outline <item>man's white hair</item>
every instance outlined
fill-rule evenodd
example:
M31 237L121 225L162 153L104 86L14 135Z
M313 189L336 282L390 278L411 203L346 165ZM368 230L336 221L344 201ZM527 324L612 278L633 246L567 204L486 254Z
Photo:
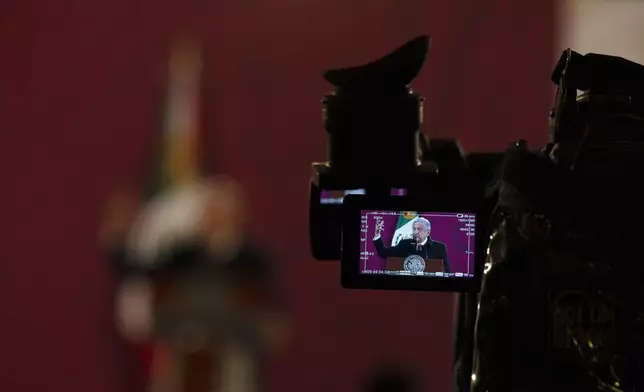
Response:
M421 223L428 231L431 230L431 223L425 218L420 217L413 223Z

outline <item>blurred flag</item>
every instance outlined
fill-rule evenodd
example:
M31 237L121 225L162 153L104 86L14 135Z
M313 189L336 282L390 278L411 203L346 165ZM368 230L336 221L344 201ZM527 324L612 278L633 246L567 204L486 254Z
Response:
M168 67L168 81L164 117L153 161L152 173L146 191L148 200L169 187L195 179L199 174L201 167L199 146L200 116L200 81L202 66L201 49L198 43L187 35L180 35L171 43ZM141 347L141 356L147 371L148 378L163 373L168 366L167 350L157 341Z
M413 223L417 218L416 212L410 211L406 211L401 213L393 236L391 246L395 246L403 239L407 239L412 238L413 234Z

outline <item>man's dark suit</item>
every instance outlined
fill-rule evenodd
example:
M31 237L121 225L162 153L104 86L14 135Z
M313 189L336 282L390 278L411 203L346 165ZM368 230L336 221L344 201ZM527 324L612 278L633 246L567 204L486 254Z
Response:
M426 243L419 249L417 249L417 245L410 239L403 239L395 247L386 247L381 237L380 237L373 241L378 255L383 258L392 257L406 257L414 254L419 255L425 259L443 259L443 271L450 274L451 270L448 259L446 246L442 243L435 241L428 238Z

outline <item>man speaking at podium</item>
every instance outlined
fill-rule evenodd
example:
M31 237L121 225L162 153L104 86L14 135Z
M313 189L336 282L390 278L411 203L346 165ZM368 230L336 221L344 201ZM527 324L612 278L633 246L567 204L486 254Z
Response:
M431 224L426 218L418 218L413 224L413 235L412 239L401 239L397 245L390 247L386 247L381 237L381 233L384 228L384 222L381 220L377 222L373 241L379 256L383 258L392 257L400 257L405 258L412 255L416 255L420 256L424 259L442 259L444 273L450 273L451 271L448 259L446 246L442 242L435 241L430 238Z

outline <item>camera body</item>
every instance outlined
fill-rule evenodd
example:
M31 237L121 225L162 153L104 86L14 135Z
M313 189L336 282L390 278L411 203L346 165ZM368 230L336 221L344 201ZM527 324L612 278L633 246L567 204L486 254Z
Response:
M617 57L594 54L584 55L568 50L562 54L551 79L558 85L557 100L552 115L552 143L539 153L530 152L523 146L515 146L506 152L494 185L497 202L490 224L490 237L483 281L476 308L476 324L473 340L463 339L461 357L465 370L472 363L472 371L461 370L458 389L489 392L538 391L642 391L641 370L644 366L644 293L641 288L644 279L643 252L638 248L643 232L634 222L644 218L644 184L640 174L644 166L644 66Z
M341 259L341 284L348 288L425 290L460 292L456 328L454 391L508 392L531 391L644 391L640 375L644 365L644 281L643 253L638 246L643 232L632 224L643 218L644 181L640 180L644 162L644 66L617 57L564 50L551 79L558 86L555 105L551 113L551 141L542 151L530 151L524 141L515 142L502 154L465 154L454 140L427 140L417 131L422 121L422 99L407 87L421 68L430 39L421 36L383 58L365 66L327 72L326 77L337 89L323 101L329 153L327 162L313 164L310 207L310 231L313 256L319 259ZM452 230L428 239L440 243L429 257L419 247L409 252L390 251L401 241L395 233L386 238L386 230L406 228L410 247L425 244L424 231L437 229L429 216L453 220ZM447 271L446 260L453 250L466 254L465 271ZM461 235L468 247L449 244ZM393 263L390 268L389 256L399 257Z
M349 288L370 288L371 283L382 289L415 289L449 291L471 291L477 288L484 252L465 249L454 250L454 258L461 267L458 272L413 277L391 273L362 273L359 267L361 259L379 255L359 255L359 245L373 243L373 239L358 238L363 229L359 212L372 207L392 219L394 214L423 212L427 214L452 213L454 222L458 222L456 215L474 214L474 222L462 222L469 227L447 224L457 230L449 236L463 235L456 242L466 244L471 236L471 248L482 245L472 228L486 219L478 207L482 204L485 183L492 176L499 154L465 154L456 140L428 140L419 131L423 117L423 98L411 90L409 84L421 69L429 47L430 37L418 37L379 60L357 67L327 71L324 77L337 88L323 99L323 119L327 134L327 162L313 163L310 190L310 235L312 255L319 260L341 260L343 286ZM405 272L403 259L399 272ZM471 262L460 260L469 257Z
M310 228L311 248L314 258L321 260L340 260L340 236L342 213L341 203L345 194L359 192L382 196L415 193L417 188L436 175L437 169L433 163L422 160L421 138L418 130L422 122L423 98L411 90L408 85L422 67L429 45L429 37L419 37L379 60L357 67L326 71L324 76L336 89L322 99L324 125L327 132L327 162L314 163L310 189Z

